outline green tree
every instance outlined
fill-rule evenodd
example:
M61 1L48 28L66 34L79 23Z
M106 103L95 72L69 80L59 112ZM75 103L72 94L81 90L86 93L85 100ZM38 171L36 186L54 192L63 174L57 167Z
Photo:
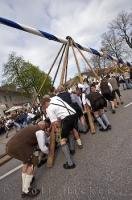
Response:
M47 77L47 79L44 86L42 88L40 92L40 96L42 96L49 91L52 86L51 76L47 76L47 74L40 70L39 67L34 65L29 62L25 61L22 57L18 56L17 57L15 53L11 53L6 64L4 64L4 75L5 81L3 81L7 84L13 84L17 87L21 88L22 89L26 92L26 94L30 95L34 93L34 90L37 94L45 78Z

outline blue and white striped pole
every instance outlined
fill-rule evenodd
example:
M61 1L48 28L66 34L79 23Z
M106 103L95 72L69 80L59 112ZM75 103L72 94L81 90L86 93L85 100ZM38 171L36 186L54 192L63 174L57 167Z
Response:
M10 20L0 17L0 24L6 25L11 27L14 28L30 33L31 33L35 35L37 35L41 37L47 38L47 39L51 40L65 44L67 43L67 40L62 39L57 37L56 36L46 32L32 28L21 24L19 24ZM99 52L96 50L92 48L88 48L84 47L77 43L76 44L80 50L82 50L96 55L101 57L104 56L111 60L114 61L115 61L122 64L124 63L122 59L117 60L117 59L109 55L108 54L104 55L103 52ZM128 66L131 64L127 62L126 65Z
M17 23L7 19L3 18L0 17L0 23L4 25L10 26L10 27L14 28L27 32L32 33L32 34L40 36L46 38L50 40L54 40L54 41L62 43L66 43L68 41L60 39L53 35L46 32L41 31L27 26L20 24Z
M26 32L31 33L35 35L37 35L41 37L47 38L47 39L62 43L65 43L63 44L67 43L67 40L61 39L49 33L39 30L33 28L20 24L17 23L7 19L3 18L0 17L0 23L4 25L10 26L10 27L18 29ZM97 51L91 48L86 48L78 44L76 45L82 50L98 55L99 55L101 54Z

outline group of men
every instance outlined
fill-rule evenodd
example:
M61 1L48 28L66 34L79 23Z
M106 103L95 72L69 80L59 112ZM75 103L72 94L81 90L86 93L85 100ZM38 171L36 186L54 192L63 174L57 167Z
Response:
M121 105L123 102L120 93L118 84L115 77L110 77L108 76L102 79L101 83L92 83L90 86L86 79L84 84L79 84L70 91L65 90L63 86L59 87L56 91L53 92L52 96L46 95L42 98L41 103L41 108L45 117L45 119L37 124L29 126L19 131L20 132L10 139L6 146L8 154L13 157L23 162L22 175L22 197L32 197L37 196L41 191L32 187L32 183L34 180L34 172L39 160L39 151L45 154L49 154L49 141L51 128L54 127L54 133L60 136L60 145L65 157L66 161L63 165L64 169L72 169L76 167L76 166L72 158L75 152L75 141L80 149L84 147L83 146L79 132L88 133L88 120L86 115L87 109L91 110L92 115L99 126L101 131L108 131L112 128L104 110L107 106L107 101L111 102L112 113L115 113L115 109L118 105L116 94L118 95Z

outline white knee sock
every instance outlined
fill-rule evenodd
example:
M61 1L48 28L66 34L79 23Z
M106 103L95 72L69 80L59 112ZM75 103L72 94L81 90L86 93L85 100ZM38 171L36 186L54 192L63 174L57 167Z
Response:
M24 187L25 181L26 173L22 173L22 192L24 192Z
M81 139L80 138L76 140L78 145L82 145Z
M27 193L29 192L30 184L32 180L33 176L34 175L28 175L26 174L24 185L24 192Z

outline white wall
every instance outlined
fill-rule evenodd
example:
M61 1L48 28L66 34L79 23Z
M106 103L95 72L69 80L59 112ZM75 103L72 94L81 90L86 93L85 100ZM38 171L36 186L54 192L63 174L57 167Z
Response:
M10 107L17 104L17 105L22 104L28 102L29 102L32 100L22 95L19 94L21 93L9 92L0 91L0 104L5 104L9 107Z

